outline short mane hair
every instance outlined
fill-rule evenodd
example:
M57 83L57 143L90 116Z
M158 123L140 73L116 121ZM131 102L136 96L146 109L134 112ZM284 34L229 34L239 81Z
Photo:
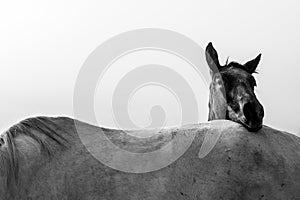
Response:
M48 117L35 117L26 119L16 124L11 127L6 131L0 135L2 142L7 145L0 144L0 167L3 166L0 169L6 177L6 183L9 190L13 185L18 183L19 169L19 153L15 143L15 138L22 135L28 136L38 143L41 149L41 152L46 154L50 159L56 151L57 147L65 148L68 146L68 142L61 132L62 131L68 133L65 131Z

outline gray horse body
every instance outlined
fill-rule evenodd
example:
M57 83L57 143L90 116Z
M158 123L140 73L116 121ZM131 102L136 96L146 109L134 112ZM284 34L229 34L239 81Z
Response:
M63 117L57 118L42 117L42 121L45 126L39 129L36 125L30 126L30 123L36 123L35 118L26 121L29 125L15 130L29 129L26 134L22 132L7 136L8 132L3 133L4 143L0 148L0 200L13 199L81 199L119 200L186 199L286 199L295 199L300 196L299 186L300 182L300 139L293 135L275 130L265 126L256 133L249 132L238 123L225 120L218 120L206 123L165 130L160 133L159 139L147 139L142 142L125 137L120 131L100 128L76 120L77 125L90 134L97 134L101 131L105 131L110 139L125 147L137 150L158 147L163 139L165 144L171 139L170 134L196 134L194 141L184 155L170 165L157 171L139 174L127 173L115 170L103 164L93 157L82 143L77 134L73 119ZM200 159L198 155L206 133L215 134L220 131L221 135L213 150L205 157ZM56 132L44 134L44 130ZM15 177L6 177L11 174ZM11 140L11 145L6 144Z

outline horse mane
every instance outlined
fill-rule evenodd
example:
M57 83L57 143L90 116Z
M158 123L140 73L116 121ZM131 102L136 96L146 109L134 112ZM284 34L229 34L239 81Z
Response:
M41 153L45 153L48 158L50 158L57 152L58 148L66 148L68 145L68 141L61 132L68 132L64 130L58 124L53 121L48 117L35 117L26 119L14 125L0 135L1 141L3 144L0 143L0 170L6 177L7 185L9 189L12 185L12 183L18 183L19 171L19 163L20 157L22 152L19 152L18 148L14 140L19 136L25 136L29 137L39 145Z

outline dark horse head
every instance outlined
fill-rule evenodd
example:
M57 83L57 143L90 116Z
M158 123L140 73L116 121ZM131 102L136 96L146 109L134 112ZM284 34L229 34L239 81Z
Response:
M254 88L256 85L255 79L252 75L255 71L262 55L260 54L254 59L244 64L241 64L234 62L227 63L223 66L220 65L217 52L210 42L206 48L206 60L211 70L212 82L210 86L209 115L209 120L222 119L228 119L239 123L246 127L250 131L256 131L262 128L264 113L263 107L258 100L254 92Z

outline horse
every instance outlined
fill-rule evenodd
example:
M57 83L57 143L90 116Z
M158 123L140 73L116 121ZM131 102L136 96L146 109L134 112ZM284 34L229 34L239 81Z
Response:
M0 200L6 200L41 199L46 200L54 199L91 200L95 199L106 200L116 200L181 199L276 199L295 199L300 196L299 186L300 180L300 138L294 135L276 130L264 125L259 134L250 133L240 124L227 120L216 120L199 124L193 124L180 127L167 128L151 138L136 138L121 130L102 128L67 117L35 117L26 119L14 125L1 134L0 161ZM88 136L97 137L101 131L115 144L129 151L136 152L143 152L152 151L163 146L168 143L177 135L185 137L190 134L196 134L191 145L183 155L171 164L161 169L144 173L128 173L111 168L96 159L88 150L90 146L95 146L94 140L83 144L77 132L78 128L86 132ZM211 152L206 157L199 159L198 153L206 134L215 134L220 131L221 137Z
M300 198L300 137L262 125L263 109L253 93L255 82L252 76L260 59L260 56L244 65L233 63L220 67L217 53L210 42L206 49L206 58L212 73L213 81L211 86L209 122L162 129L159 133L148 138L136 138L127 131L94 126L78 120L67 117L36 117L25 119L14 125L0 135L0 200L50 199L95 200L111 200L198 199L212 200L217 199L260 199L289 200ZM110 140L104 141L99 145L106 147L108 143L112 143L121 149L134 153L137 157L142 153L152 152L164 147L168 144L177 136L186 137L195 136L189 147L179 158L163 168L143 173L131 173L112 168L99 160L89 149L97 150L98 146L95 142L101 132ZM216 135L220 136L213 149L205 156L199 156L207 135L212 136ZM83 142L78 132L83 132L89 139ZM158 164L151 161L147 163L141 163L142 166ZM177 150L175 146L170 148L171 153ZM109 154L112 152L99 152ZM251 131L258 131L258 134Z
M261 59L261 53L255 58L243 64L236 62L228 62L224 65L220 65L217 52L210 41L206 48L206 59L211 72L212 81L210 85L209 108L209 115L208 120L225 119L231 120L240 123L250 131L257 131L262 128L264 113L263 107L256 97L254 90L255 85L256 87L256 82L252 74L256 73L256 69Z

